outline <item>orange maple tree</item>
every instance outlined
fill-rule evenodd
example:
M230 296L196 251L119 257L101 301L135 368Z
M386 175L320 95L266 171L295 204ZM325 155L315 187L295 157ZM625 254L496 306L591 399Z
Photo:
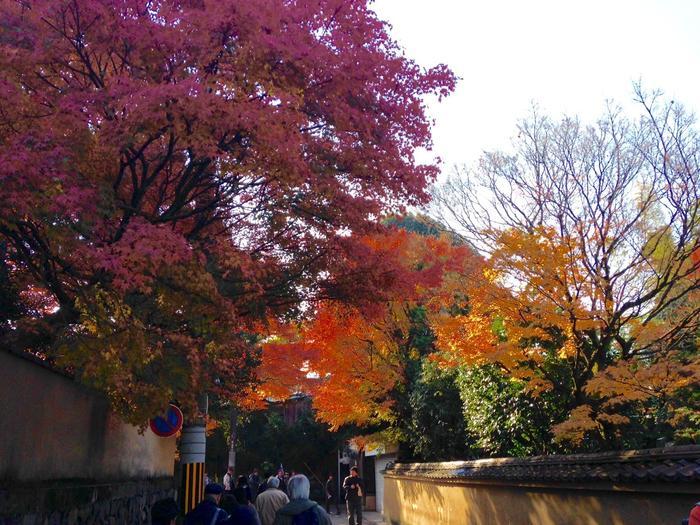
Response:
M556 123L537 115L521 124L515 155L488 153L470 179L453 179L437 194L443 212L487 257L482 279L471 281L463 290L470 300L468 310L453 316L438 310L433 322L439 346L449 359L469 363L495 362L508 374L526 381L531 392L555 391L564 399L571 417L554 428L559 438L579 444L589 437L593 446L620 446L624 429L635 419L653 421L654 429L680 423L673 415L677 409L688 409L686 391L699 383L700 361L697 351L697 336L700 325L700 261L696 256L700 244L700 169L692 153L699 144L693 122L678 104L661 104L658 99L638 92L644 114L636 123L613 111L595 127L585 128L573 118Z
M361 244L368 250L360 259L367 265L367 257L376 265L382 260L384 271L379 273L392 286L383 286L383 296L363 297L358 294L358 302L325 300L317 305L308 321L295 327L273 323L273 333L263 345L263 363L258 373L262 383L257 391L260 396L283 397L296 390L311 392L318 418L334 428L350 423L361 425L393 422L395 417L390 391L405 380L404 367L407 358L417 351L410 328L412 308L426 304L442 293L450 293L448 282L465 278L474 272L480 260L465 246L457 246L448 237L428 237L393 228L390 232L364 237Z

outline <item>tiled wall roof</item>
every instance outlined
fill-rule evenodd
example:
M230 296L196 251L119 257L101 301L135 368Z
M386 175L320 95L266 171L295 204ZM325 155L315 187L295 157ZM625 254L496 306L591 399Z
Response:
M448 480L495 480L525 482L568 482L597 481L626 483L645 482L700 482L700 445L690 445L643 450L589 454L539 456L526 458L507 458L435 463L397 463L389 466L386 471L387 475Z

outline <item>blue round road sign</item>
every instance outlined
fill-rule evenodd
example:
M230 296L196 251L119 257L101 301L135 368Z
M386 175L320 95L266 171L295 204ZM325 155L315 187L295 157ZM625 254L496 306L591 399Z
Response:
M184 418L181 410L175 404L170 404L168 409L165 415L153 418L149 421L151 430L159 437L170 437L177 433L182 427Z

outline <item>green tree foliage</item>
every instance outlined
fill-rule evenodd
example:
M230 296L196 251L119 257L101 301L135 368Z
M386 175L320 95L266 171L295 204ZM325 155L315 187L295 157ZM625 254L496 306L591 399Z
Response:
M565 415L562 400L552 395L534 396L526 392L524 382L509 377L493 365L478 366L461 368L455 376L463 403L463 414L466 431L474 443L477 455L494 457L538 455L557 451L552 444L551 425Z
M274 410L249 412L239 418L237 449L237 473L248 473L254 468L260 469L260 476L273 474L282 464L286 470L305 473L314 484L314 475L325 481L328 472L335 472L338 448L353 434L349 431L331 432L326 424L318 421L312 411L305 412L291 425L286 424L282 416ZM215 431L214 441L221 443L220 450L213 448L206 453L214 458L220 458L222 473L226 467L225 459L227 455L228 429L225 423Z
M467 430L466 424L467 420L462 414L462 403L456 370L442 370L434 363L424 358L421 362L421 374L412 386L410 396L411 418L406 427L405 438L414 456L426 461L447 460L464 458L473 455L472 439Z
M404 380L396 385L391 394L393 418L392 423L382 430L399 444L399 454L402 460L420 460L424 461L445 460L460 458L470 453L461 406L459 390L455 381L457 375L452 371L443 371L428 358L434 351L434 336L428 325L425 308L419 306L409 310L409 334L405 352L401 355Z

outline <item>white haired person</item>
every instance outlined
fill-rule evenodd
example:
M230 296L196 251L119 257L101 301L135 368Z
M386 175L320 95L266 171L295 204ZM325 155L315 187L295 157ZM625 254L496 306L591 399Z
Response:
M324 509L315 502L309 499L310 487L310 482L306 476L299 474L290 478L288 484L288 490L290 502L278 510L275 518L274 525L332 525L331 519Z
M275 476L270 476L267 481L267 489L259 493L255 501L255 505L262 525L273 525L277 511L289 502L289 498L283 491L279 490L279 478Z

